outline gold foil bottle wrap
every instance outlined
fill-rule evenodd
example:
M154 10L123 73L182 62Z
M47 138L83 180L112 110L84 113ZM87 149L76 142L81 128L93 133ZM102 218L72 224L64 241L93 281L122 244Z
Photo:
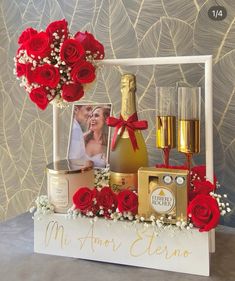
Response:
M136 102L135 98L136 84L136 80L134 75L132 74L126 74L122 76L121 81L121 87L122 99L121 110L121 114L124 120L127 120L132 114L136 112Z

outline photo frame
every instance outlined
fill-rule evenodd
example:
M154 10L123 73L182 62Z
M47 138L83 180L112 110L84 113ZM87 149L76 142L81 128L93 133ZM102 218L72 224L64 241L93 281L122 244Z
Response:
M96 167L98 169L107 167L109 157L110 137L110 128L106 124L106 119L111 115L112 109L112 103L83 103L74 103L72 109L70 127L67 154L67 159L75 159L83 161L92 161L95 169Z

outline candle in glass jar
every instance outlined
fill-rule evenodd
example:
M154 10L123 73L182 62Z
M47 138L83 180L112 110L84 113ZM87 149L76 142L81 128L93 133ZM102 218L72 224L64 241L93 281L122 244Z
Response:
M62 160L50 163L47 167L47 187L49 202L55 206L55 212L60 213L67 213L67 211L72 205L72 197L75 192L79 187L83 187L94 188L94 176L93 163L90 161L82 162L77 160L67 159Z

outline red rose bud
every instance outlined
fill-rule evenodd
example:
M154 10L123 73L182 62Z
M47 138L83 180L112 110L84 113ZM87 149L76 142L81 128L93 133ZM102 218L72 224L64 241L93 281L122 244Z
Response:
M191 219L192 223L197 227L198 227L200 232L207 231L208 231L214 228L218 225L220 217L220 213L218 204L216 200L212 197L208 195L207 195L202 194L198 195L189 203L188 208L188 214Z
M77 41L73 39L69 39L65 40L61 48L60 52L60 56L63 61L65 61L66 64L70 65L70 66L74 64L84 57L85 53L83 46Z
M81 61L81 62L76 63L72 69L71 74L72 79L74 82L83 84L92 82L95 78L96 77L95 72L95 67L89 62L85 61Z
M26 50L28 55L35 56L35 58L42 57L40 58L47 57L50 53L50 39L47 33L45 32L40 32L32 37L31 39L26 42L24 46Z
M92 34L86 31L85 33L81 32L77 32L74 37L79 43L81 43L85 50L85 51L89 50L90 52L92 49L92 47L95 41L96 40Z
M44 65L37 67L35 71L35 82L44 86L48 86L52 88L55 88L58 84L60 80L60 78L59 69L52 65L48 64L44 64Z
M16 66L16 73L17 77L20 77L26 74L26 65L25 64L17 63Z
M112 191L110 187L103 187L100 192L99 191L97 198L99 208L100 207L102 207L102 209L104 212L104 216L108 218L109 218L111 213L112 213L116 210L117 206L117 195Z
M45 110L49 102L47 96L49 93L44 87L41 87L33 89L29 95L31 100L37 105L40 109Z
M65 36L65 40L68 36L68 24L66 20L64 18L63 20L55 21L49 24L46 30L46 31L51 38L53 38L53 33L57 33L60 38L64 35Z
M196 166L191 169L192 174L191 177L192 182L194 179L194 177L196 177L195 179L203 181L206 180L206 166L204 165L198 165L200 166ZM217 181L217 179L215 175L214 177L214 183L218 182Z
M32 39L30 38L38 33L37 30L36 30L32 28L28 28L22 32L18 40L18 41L19 44L23 44L24 43L30 39Z
M131 212L133 215L137 214L138 208L138 198L137 194L136 194L130 190L122 190L117 196L118 204L118 208L121 213L126 212Z
M192 190L190 190L189 196L190 202L196 195L201 194L208 195L215 190L215 185L208 181L204 180L202 181L198 180L194 180L193 183L194 189Z
M94 44L92 52L94 59L100 60L104 58L105 54L104 51L104 47L99 41L95 40L95 44Z
M90 211L92 211L94 215L95 214L97 210L97 207L95 203L95 199L97 194L97 190L95 189L92 190L86 187L81 187L74 193L73 198L73 202L75 206L75 208L80 210L83 214L85 214Z
M82 45L85 50L86 51L91 52L92 56L93 54L94 59L103 59L104 57L104 48L102 44L94 38L94 36L90 33L86 31L85 33L81 32L77 32L75 35L75 39L82 44Z
M62 90L62 95L61 95L63 99L69 102L77 101L83 97L84 93L84 91L82 85L77 83L77 84L68 84L63 85Z
M25 66L25 75L27 79L28 83L32 83L35 82L35 77L36 79L35 74L35 70L32 70L33 66L33 64L31 63L27 63Z

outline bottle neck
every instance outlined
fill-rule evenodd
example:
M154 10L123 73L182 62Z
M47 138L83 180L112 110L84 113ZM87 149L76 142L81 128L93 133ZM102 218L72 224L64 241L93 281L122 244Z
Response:
M136 104L135 93L135 89L130 89L129 87L125 87L121 89L122 96L121 113L122 116L124 120L126 120L132 115L136 112Z

